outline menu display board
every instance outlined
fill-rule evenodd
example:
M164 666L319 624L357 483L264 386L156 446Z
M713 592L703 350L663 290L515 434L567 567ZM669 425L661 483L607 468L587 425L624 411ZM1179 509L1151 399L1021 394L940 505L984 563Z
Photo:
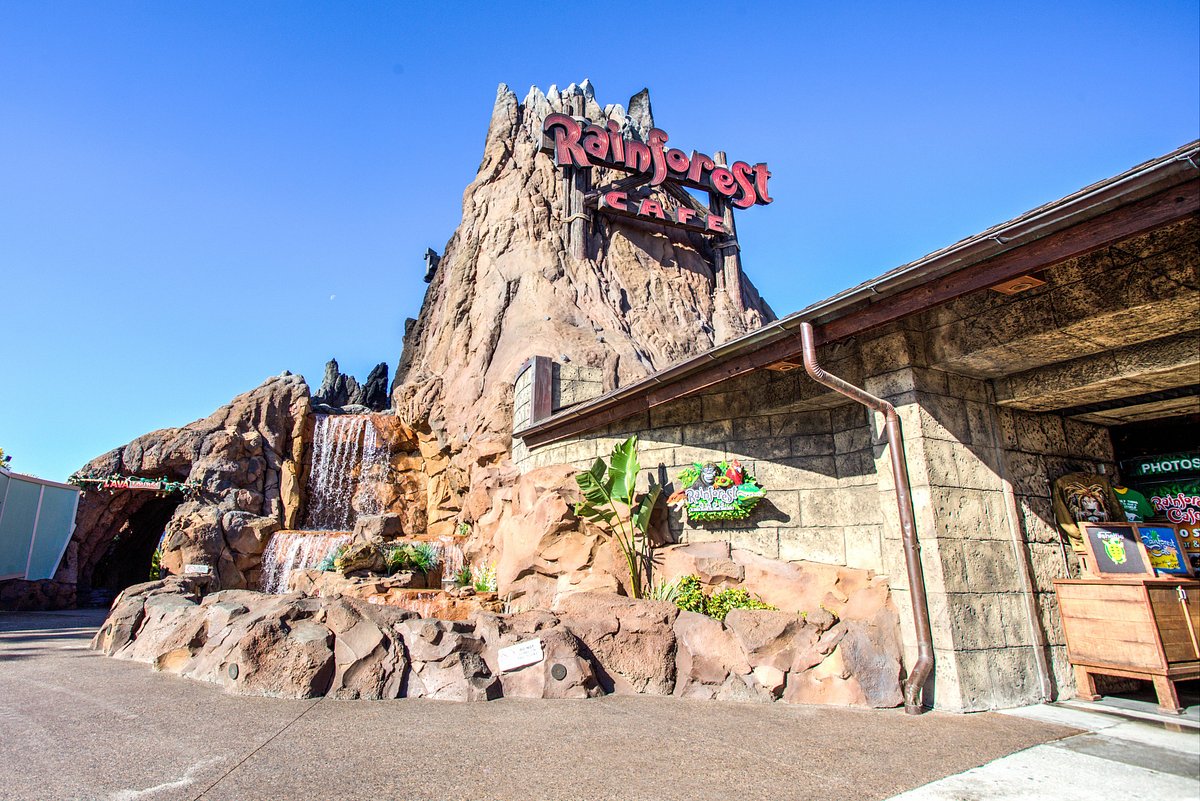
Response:
M1080 523L1079 527L1088 557L1087 564L1089 572L1100 577L1151 577L1155 575L1149 554L1138 533L1136 524L1126 523Z

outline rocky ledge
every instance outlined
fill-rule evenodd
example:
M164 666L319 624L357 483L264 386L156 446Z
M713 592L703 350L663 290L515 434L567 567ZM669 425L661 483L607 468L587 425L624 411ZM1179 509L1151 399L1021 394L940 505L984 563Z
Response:
M118 597L91 645L106 655L148 663L158 670L222 685L230 693L302 698L322 696L356 699L415 697L463 701L508 697L587 698L615 692L745 701L842 704L888 707L900 704L900 654L893 627L860 620L841 620L826 610L803 615L786 612L734 609L723 622L658 601L636 600L609 593L583 592L563 597L556 610L507 615L478 612L468 622L422 618L414 612L344 596L269 595L245 590L224 590L205 595L205 579L174 577L130 587ZM500 649L532 640L540 641L541 659L516 669L501 670Z

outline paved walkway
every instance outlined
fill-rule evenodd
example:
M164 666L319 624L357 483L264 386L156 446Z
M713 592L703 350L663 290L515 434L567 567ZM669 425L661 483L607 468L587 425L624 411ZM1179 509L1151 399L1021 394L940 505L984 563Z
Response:
M987 799L991 801L1097 801L1196 801L1200 796L1200 731L1189 725L1166 725L1123 719L1119 716L1052 705L1010 711L1006 714L1084 729L1085 733L1026 749L979 767L896 796L894 801L961 801L965 799Z
M152 671L147 665L102 657L87 649L87 640L103 616L97 612L0 614L0 797L7 800L100 799L104 801L332 799L609 799L666 801L824 799L882 799L1076 733L1059 722L996 714L905 716L902 711L697 702L641 697L611 697L586 701L532 701L512 699L470 705L407 699L392 702L306 701L228 696L216 687ZM1086 756L1081 747L1061 752ZM959 798L952 793L919 798Z

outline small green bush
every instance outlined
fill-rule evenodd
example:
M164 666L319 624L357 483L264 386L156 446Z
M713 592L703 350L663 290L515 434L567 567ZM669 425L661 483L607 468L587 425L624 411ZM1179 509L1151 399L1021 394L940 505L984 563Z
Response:
M677 583L677 591L675 602L680 609L705 614L707 613L707 599L701 587L699 577L695 575L689 575L681 578Z
M707 614L717 620L723 621L730 610L735 609L776 610L777 608L752 597L746 590L738 588L728 588L710 596L707 600Z
M495 592L497 588L497 576L495 568L491 566L482 566L473 570L473 579L472 584L475 590L480 593Z
M699 577L694 574L680 578L674 585L676 589L674 602L680 609L704 614L723 622L729 611L736 608L770 610L778 609L750 595L746 590L738 588L727 588L709 596L704 593Z
M464 564L453 577L455 583L459 586L465 587L473 585L474 578L471 566L468 564Z

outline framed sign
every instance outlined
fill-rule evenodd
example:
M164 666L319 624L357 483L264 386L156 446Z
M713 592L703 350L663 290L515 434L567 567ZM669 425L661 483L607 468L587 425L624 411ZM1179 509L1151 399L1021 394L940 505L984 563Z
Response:
M1087 563L1089 572L1100 577L1154 577L1154 571L1149 554L1138 533L1136 524L1126 523L1081 523L1079 529L1088 558Z
M1179 537L1179 533L1175 526L1163 524L1137 524L1138 534L1148 553L1151 564L1159 575L1185 576L1192 575L1191 565Z

